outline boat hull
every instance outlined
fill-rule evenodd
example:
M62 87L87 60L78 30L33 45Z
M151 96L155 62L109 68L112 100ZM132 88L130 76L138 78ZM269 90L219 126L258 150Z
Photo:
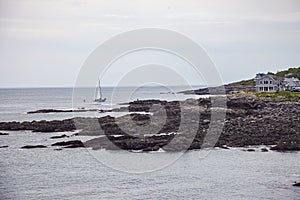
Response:
M106 100L106 98L102 98L104 99L101 98L100 99L96 99L93 101L98 102L105 102Z

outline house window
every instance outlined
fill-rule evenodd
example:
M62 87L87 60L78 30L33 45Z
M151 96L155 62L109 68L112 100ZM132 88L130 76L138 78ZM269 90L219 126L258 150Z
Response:
M259 87L259 91L263 91L263 87Z
M259 84L262 84L264 82L260 81L259 80Z
M273 87L269 87L269 91L273 91L275 89Z
M268 84L268 80L264 80L264 84Z
M268 91L268 87L264 87L264 91Z
M270 80L270 84L272 84L272 80Z

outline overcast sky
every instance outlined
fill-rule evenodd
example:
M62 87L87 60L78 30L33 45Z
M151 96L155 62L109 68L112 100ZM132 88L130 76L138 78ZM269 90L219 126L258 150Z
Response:
M170 29L186 35L198 43L204 48L219 70L222 78L226 83L242 79L251 78L258 72L275 71L300 65L300 0L207 0L203 1L195 0L174 0L170 1L154 0L145 1L141 0L102 1L94 0L0 0L0 46L1 60L0 87L64 87L73 86L81 66L92 51L103 42L117 34L138 28L153 27ZM102 85L113 85L113 81L106 78Z

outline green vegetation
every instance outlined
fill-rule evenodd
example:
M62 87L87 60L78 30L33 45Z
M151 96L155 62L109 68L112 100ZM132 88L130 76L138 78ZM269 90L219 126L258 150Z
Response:
M254 79L250 79L248 80L244 80L237 82L235 82L228 85L232 86L255 86L255 82Z
M296 68L290 68L286 70L280 71L274 74L274 72L273 74L280 77L286 77L288 78L295 77L299 79L300 79L300 67ZM267 72L269 73L267 74L271 73L273 72Z
M287 91L281 91L279 92L259 92L253 93L258 97L269 97L273 100L276 101L281 100L296 101L300 100L300 93L293 92Z

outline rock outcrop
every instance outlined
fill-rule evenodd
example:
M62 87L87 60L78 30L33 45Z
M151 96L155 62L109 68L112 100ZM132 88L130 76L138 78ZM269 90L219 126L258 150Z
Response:
M194 149L198 149L209 146L224 147L246 147L252 145L275 145L270 150L285 151L296 151L300 150L300 102L296 101L292 102L283 100L279 101L275 101L267 98L259 98L251 95L236 94L227 96L227 109L223 108L221 104L218 104L218 97L201 99L196 100L190 99L182 102L174 101L147 100L130 102L128 106L118 110L128 110L131 112L145 112L146 114L133 113L120 117L116 118L109 116L98 118L76 118L64 120L23 122L0 122L0 130L29 130L41 132L49 132L81 130L78 135L98 136L100 137L85 142L77 141L73 143L57 143L52 145L57 146L63 146L68 148L83 147L90 147L94 149L113 149L136 150L151 151L161 149L168 151L178 151ZM221 127L221 135L208 134L211 124ZM218 113L226 112L224 118L215 120L211 117L214 111L218 117ZM212 136L217 137L216 144L208 144L206 138ZM160 105L159 109L152 109L156 105Z
M28 122L29 121L21 122L15 122L17 121L9 122L0 122L0 130L31 130L34 132L55 132L72 131L76 129L75 125L74 124L73 119L68 119L64 120L58 120L48 121L44 120L40 121L36 121Z
M300 187L300 182L295 182L293 185L293 186Z
M75 148L84 147L84 145L82 141L78 140L70 140L72 141L68 141L58 142L51 145L52 146L60 146L66 148Z
M55 136L50 137L50 139L57 139L69 137L68 135L64 134L63 135Z
M31 114L46 113L61 113L78 112L109 112L112 110L107 110L103 111L105 110L91 109L87 109L81 108L83 109L74 109L76 110L72 109L67 110L53 109L43 109L32 111L27 112L27 114Z
M43 145L27 145L20 148L25 149L29 149L42 148L47 148L47 146Z
M212 94L216 95L221 94L230 94L238 92L254 92L256 91L254 86L240 86L230 84L226 85L217 87L201 88L202 89L184 91L183 91L179 93L188 94L205 95Z

